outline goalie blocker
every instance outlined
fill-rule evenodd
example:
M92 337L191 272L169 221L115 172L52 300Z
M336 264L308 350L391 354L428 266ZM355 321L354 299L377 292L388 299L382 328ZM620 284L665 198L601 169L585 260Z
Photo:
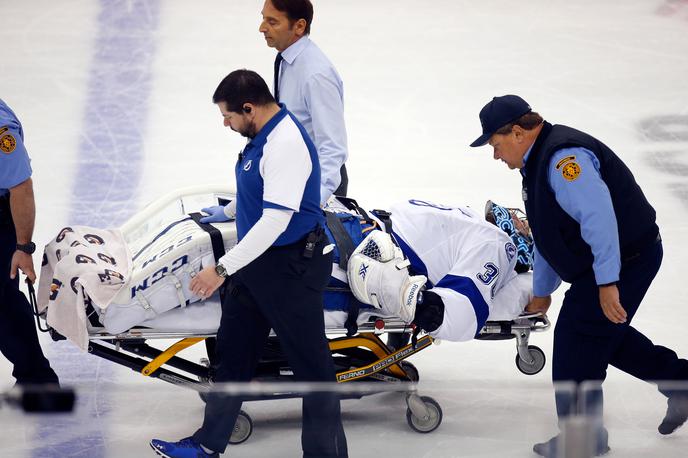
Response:
M413 322L415 317L417 304L427 281L427 277L422 275L410 276L408 271L409 261L405 259L400 249L392 240L390 234L380 231L372 231L354 251L349 260L347 268L347 274L349 285L354 296L360 301L381 310L384 315L391 315L398 316L407 323Z

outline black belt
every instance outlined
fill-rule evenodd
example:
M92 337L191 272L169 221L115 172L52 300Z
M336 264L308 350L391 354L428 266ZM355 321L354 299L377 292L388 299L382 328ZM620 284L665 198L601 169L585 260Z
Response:
M274 245L269 247L267 251L272 251L284 249L296 248L302 246L304 247L304 251L303 255L308 258L312 257L315 249L316 244L326 238L325 232L323 226L319 226L300 239L292 243L281 245Z

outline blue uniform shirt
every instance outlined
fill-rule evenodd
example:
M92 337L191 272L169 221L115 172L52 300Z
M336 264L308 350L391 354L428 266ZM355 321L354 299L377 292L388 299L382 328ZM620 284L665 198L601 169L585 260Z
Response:
M593 268L598 285L618 281L621 263L617 222L608 187L600 177L600 163L594 153L582 147L563 148L553 154L550 160L548 180L557 202L565 212L573 218L581 227L581 236L591 248L594 257ZM539 296L546 296L552 293L559 285L561 281L557 274L539 253L536 246L534 264L534 295ZM524 158L524 165L530 153L529 149Z
M238 239L241 240L260 218L264 208L288 209L294 212L286 229L272 245L279 246L295 242L324 223L324 216L320 206L320 171L317 152L305 130L284 105L280 104L281 108L246 145L235 168L237 187L237 197L236 218Z
M344 116L343 93L343 83L335 68L325 55L306 35L282 52L283 60L280 67L279 90L279 98L306 129L318 152L321 170L321 203L325 203L341 183L340 169L348 157L347 139Z
M0 100L0 196L7 194L9 189L22 183L32 176L32 170L30 164L30 159L23 143L23 132L22 125L13 111L6 105L4 101Z

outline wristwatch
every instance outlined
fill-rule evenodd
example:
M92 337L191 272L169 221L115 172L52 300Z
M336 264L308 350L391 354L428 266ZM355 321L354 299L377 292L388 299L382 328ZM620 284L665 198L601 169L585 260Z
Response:
M215 271L217 275L223 278L226 278L227 276L227 272L225 268L221 263L217 263L215 267Z
M27 244L21 244L17 243L16 245L16 249L20 251L24 252L28 254L32 254L34 253L36 249L36 245L32 242L28 242Z

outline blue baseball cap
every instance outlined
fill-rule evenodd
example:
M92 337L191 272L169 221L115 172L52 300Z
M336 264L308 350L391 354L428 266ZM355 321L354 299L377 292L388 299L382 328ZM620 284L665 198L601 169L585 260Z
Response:
M495 97L481 109L479 116L482 127L483 134L469 145L472 147L477 147L485 145L496 131L526 114L532 111L530 105L520 97L515 95L503 95L505 96Z

